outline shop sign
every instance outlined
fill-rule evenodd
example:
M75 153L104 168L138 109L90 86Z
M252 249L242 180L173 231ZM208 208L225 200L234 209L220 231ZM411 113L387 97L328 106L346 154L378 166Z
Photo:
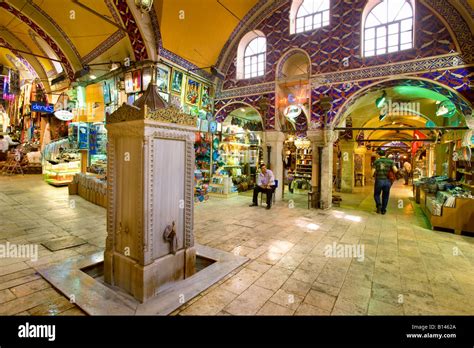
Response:
M302 110L300 106L294 105L290 105L286 107L284 111L284 116L292 120L293 120L301 114Z
M54 112L55 117L62 121L69 121L73 119L74 117L73 113L69 111L65 110L59 110Z
M41 102L32 102L31 105L31 109L33 112L46 113L54 113L54 105L52 104L48 104Z

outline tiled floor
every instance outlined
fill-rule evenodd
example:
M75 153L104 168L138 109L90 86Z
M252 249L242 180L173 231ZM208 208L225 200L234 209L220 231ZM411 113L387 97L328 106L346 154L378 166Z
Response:
M393 191L388 213L384 216L374 213L370 187L357 188L358 194L341 194L343 201L340 207L329 211L307 210L305 196L285 196L291 201L279 202L269 211L259 207L249 208L249 197L239 197L227 200L214 199L196 205L195 232L198 243L248 256L251 260L206 291L184 305L173 314L182 315L359 315L448 314L474 315L474 238L429 230L423 215L410 198L412 193L407 187L397 184ZM39 245L39 261L10 258L0 259L0 315L79 315L83 313L36 274L34 267L101 250L105 241L105 210L74 196L69 197L66 188L54 188L42 182L40 176L0 177L0 245L8 242L16 244L38 243L57 237L72 235L85 239L88 243L78 247L52 252ZM364 247L363 262L351 257L325 256L326 247L345 245Z

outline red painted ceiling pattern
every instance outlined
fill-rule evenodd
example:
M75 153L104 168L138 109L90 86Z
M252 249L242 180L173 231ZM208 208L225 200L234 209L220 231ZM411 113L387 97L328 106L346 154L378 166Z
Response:
M145 44L138 27L134 17L129 8L126 0L114 0L114 4L118 11L124 25L127 31L133 50L135 56L135 60L139 61L148 59L148 55Z
M12 6L5 2L0 2L0 7L6 10L11 13L30 27L37 34L44 40L46 41L61 62L64 68L69 79L74 80L74 71L71 65L66 56L60 48L52 38L47 34L35 23L29 18Z

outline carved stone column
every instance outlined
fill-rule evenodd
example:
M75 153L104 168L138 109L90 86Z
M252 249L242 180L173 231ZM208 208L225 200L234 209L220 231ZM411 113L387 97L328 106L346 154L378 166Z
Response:
M195 121L191 116L182 114L175 108L164 108L151 112L145 104L140 108L128 105L124 105L107 118L108 142L108 200L106 249L104 256L104 277L106 282L121 288L143 302L157 294L163 286L186 278L194 274L196 253L194 248L193 227L193 186Z
M353 193L354 181L354 175L355 177L354 168L354 155L356 143L349 141L341 140L340 144L341 152L342 157L341 158L342 173L341 182L341 192L349 193Z
M269 167L274 174L275 178L279 182L278 187L275 192L275 200L282 200L283 192L283 157L282 159L283 146L285 139L285 134L281 132L277 131L265 131L265 137L266 145L271 147L269 162Z
M333 147L336 136L333 131L320 130L312 130L307 132L307 137L311 140L313 151L313 175L312 182L313 190L317 190L320 182L319 193L320 193L319 200L319 207L322 209L327 209L331 208L332 204L333 176Z

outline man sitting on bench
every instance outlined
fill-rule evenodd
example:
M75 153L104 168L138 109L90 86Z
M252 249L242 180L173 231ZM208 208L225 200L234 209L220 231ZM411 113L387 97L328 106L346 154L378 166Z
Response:
M257 177L257 184L254 189L253 196L253 203L249 206L258 206L258 194L261 192L266 194L266 201L267 205L266 209L270 209L272 201L272 196L275 186L275 181L273 173L271 170L267 169L265 164L260 164L260 172Z

